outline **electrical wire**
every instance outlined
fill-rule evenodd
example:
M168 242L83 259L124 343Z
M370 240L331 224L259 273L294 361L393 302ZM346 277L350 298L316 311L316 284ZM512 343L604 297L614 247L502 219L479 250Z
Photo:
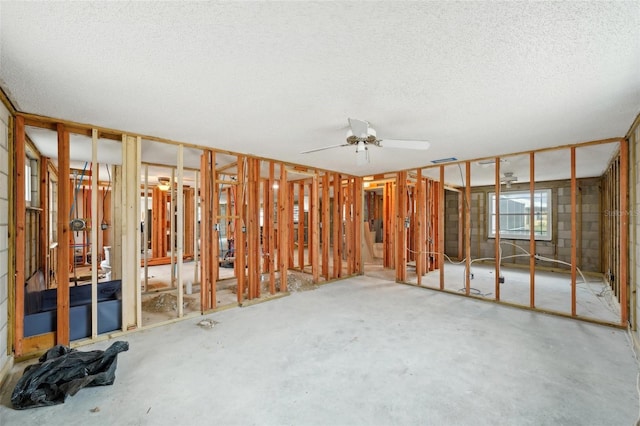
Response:
M577 284L586 284L587 289L599 300L607 310L615 315L619 313L615 309L615 307L610 304L607 298L606 303L602 301L605 292L611 290L606 287L599 292L601 293L596 293L591 286L580 269L576 265L576 269L580 276L583 282ZM502 249L499 250L499 261L506 259L518 257L530 257L531 255L527 250L515 244L508 241L501 241L499 245L506 244L512 245L523 251L523 254L519 254L502 257ZM435 252L430 252L416 251L408 249L409 252L416 254L432 254L443 255L450 263L459 265L466 262L466 258L458 262L452 261L450 257L443 253ZM571 263L566 262L556 259L548 258L535 253L534 257L538 260L563 264L572 267ZM463 272L463 282L466 282L466 275L471 273L470 269L473 262L489 260L496 260L496 258L488 257L484 258L479 258L470 260L469 265L469 272L466 268ZM594 313L585 307L588 311Z
M111 188L111 178L110 169L108 165L105 166L107 172L108 178L108 182L107 187L104 191L103 194L102 211L101 228L102 226L107 224L105 221L105 209L106 199L107 195Z

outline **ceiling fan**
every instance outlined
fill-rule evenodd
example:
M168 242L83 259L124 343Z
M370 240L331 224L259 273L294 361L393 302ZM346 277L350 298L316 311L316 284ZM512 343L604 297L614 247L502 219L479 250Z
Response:
M513 172L504 172L504 177L500 178L501 183L505 184L506 188L510 190L512 183L519 181L516 175L515 177Z
M303 154L352 145L356 147L356 160L358 165L362 165L369 162L369 157L368 150L369 146L403 149L425 150L430 147L430 143L426 141L412 140L384 139L378 139L375 129L367 121L356 119L348 118L349 126L347 133L346 143L328 146L300 152Z

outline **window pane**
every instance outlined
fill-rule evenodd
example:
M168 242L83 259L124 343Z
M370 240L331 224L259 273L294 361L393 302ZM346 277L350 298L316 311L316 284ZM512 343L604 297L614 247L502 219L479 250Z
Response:
M500 236L506 238L512 238L529 239L532 225L536 239L545 239L547 240L551 238L550 216L551 209L550 200L551 189L543 189L534 191L533 207L531 203L530 191L516 191L502 192L500 195ZM496 220L495 207L496 197L495 193L488 193L488 212L490 217L489 226L489 237L495 237ZM531 211L532 207L534 214L533 225L531 222Z

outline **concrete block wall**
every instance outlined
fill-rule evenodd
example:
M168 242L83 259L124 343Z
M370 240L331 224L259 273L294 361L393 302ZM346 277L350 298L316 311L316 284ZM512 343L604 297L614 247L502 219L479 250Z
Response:
M585 271L601 272L600 231L600 178L591 178L578 180L578 214L580 225L578 229L578 267ZM571 212L570 181L538 182L536 189L552 189L552 241L536 241L536 252L543 256L569 263L571 259ZM471 221L471 256L475 258L495 258L495 240L488 237L487 194L495 189L491 186L473 188L470 201ZM448 255L457 255L457 237L459 229L457 195L452 193L446 200L445 248ZM503 260L506 256L522 255L529 251L529 240L502 239L502 251ZM505 259L504 263L528 264L530 259L526 256ZM553 262L545 262L539 261L539 265L568 269L569 266ZM512 190L529 190L529 184L512 185Z
M8 134L10 113L0 101L0 382L3 380L2 373L10 360L7 354L8 342L8 305L9 279L8 272L9 268L8 235L9 213L9 166L8 161L9 155Z
M458 256L458 193L451 191L445 191L445 252L449 257L454 258Z

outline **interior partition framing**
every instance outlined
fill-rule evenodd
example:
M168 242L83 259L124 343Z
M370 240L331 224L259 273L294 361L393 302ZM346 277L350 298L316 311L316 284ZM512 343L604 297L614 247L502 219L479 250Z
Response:
M409 258L423 248L424 238L421 228L422 207L410 206L411 202L426 203L426 210L436 212L435 227L440 231L436 238L437 264L440 270L440 290L461 294L444 288L445 265L444 258L444 223L455 218L451 211L446 217L444 190L445 186L459 192L457 213L462 221L457 249L462 250L465 269L463 295L587 321L624 327L634 321L633 304L629 299L629 213L629 145L624 138L607 139L486 158L447 163L446 167L459 168L461 173L450 174L453 180L464 172L462 189L456 188L446 181L445 165L428 166L416 171L410 170L409 177L428 176L434 180L435 192L427 191L428 196L423 198L419 187L408 191L403 182L415 185L403 170L396 173L396 192L392 183L386 183L384 196L385 204L385 228L395 230L392 242L385 232L384 256L383 261L385 267L396 269L396 282L409 283L405 267L407 250L411 251ZM567 168L570 173L569 185L563 196L568 198L566 211L568 218L564 229L569 231L569 241L563 248L569 249L570 296L566 303L567 311L540 308L536 302L536 270L542 269L536 263L536 251L546 249L537 244L532 226L523 247L530 249L525 263L530 274L527 304L521 304L502 300L500 290L503 265L495 261L495 297L489 299L471 294L470 277L470 263L486 259L472 259L473 250L479 251L474 242L472 251L472 221L478 222L479 210L486 202L479 203L471 217L472 181L472 163L488 162L495 166L495 173L492 192L496 194L494 213L500 215L501 173L501 163L504 158L519 156L528 164L529 181L526 185L520 184L517 190L526 189L533 206L534 194L540 184L536 179L536 157L557 152L568 154ZM618 321L590 317L585 309L577 308L578 263L584 261L582 252L576 249L582 245L582 232L593 232L593 228L582 230L581 218L588 213L590 217L598 213L603 226L601 250L603 257L603 270L611 288L621 307ZM616 144L620 148L602 178L602 199L599 212L592 203L585 214L577 205L582 202L583 182L588 178L591 186L598 178L577 176L578 156L583 155L580 149L610 144L614 152ZM497 235L492 245L494 259L503 259L500 248L501 240L506 238L500 235L500 224L496 222ZM411 231L412 238L407 239L402 231L408 208L416 218L409 217L408 223L418 229ZM416 256L417 285L422 285L422 260ZM528 217L531 224L537 221L532 207ZM408 201L405 194L409 194L412 201Z
M290 244L293 221L293 194L288 188L297 176L303 176L303 196L308 198L306 238L310 249L302 266L310 265L312 281L337 279L362 271L359 242L362 217L362 178L171 141L17 112L10 142L14 148L10 167L13 190L11 197L16 201L11 218L13 250L11 292L11 346L14 354L21 356L48 349L57 343L76 345L102 338L97 329L97 265L102 259L98 254L96 232L103 233L107 225L109 235L99 235L103 245L111 246L112 280L122 280L121 332L143 328L141 315L142 287L140 272L149 262L141 258L142 236L151 237L151 253L165 262L170 251L171 273L179 305L183 297L183 256L195 256L194 284L200 276L201 315L217 309L216 289L221 254L219 248L220 220L233 219L231 228L235 241L239 303L262 297L262 275L269 274L268 293L287 292ZM24 338L25 274L25 229L26 207L24 197L26 180L25 167L26 130L27 126L50 130L57 135L59 161L54 181L58 183L56 203L58 244L56 276L57 298L56 332ZM91 268L91 322L88 340L71 340L69 277L71 231L68 214L73 197L70 161L70 135L80 135L87 139L94 173L88 173L79 200L90 224L99 223L83 233L88 244L82 247L82 259L92 251L86 262ZM142 169L142 146L149 141L176 146L178 164L171 167L171 179L179 190L164 192L148 185L148 166L170 167L166 165L145 162ZM108 189L99 180L99 167L96 143L105 139L122 147L121 164L105 165L110 172ZM192 168L198 181L191 187L184 186L184 151L187 147L201 152L199 168ZM53 182L50 172L42 173L50 161L42 161L40 165L41 188ZM140 228L140 217L151 207L150 229ZM230 209L221 218L220 199L230 202ZM42 263L47 261L48 254L43 250L35 255ZM42 239L46 237L46 229L36 234ZM196 234L195 225L199 219L200 235ZM84 194L84 188L90 188L91 196ZM177 318L185 315L179 308ZM238 161L227 162L234 155ZM153 206L147 206L149 195Z

